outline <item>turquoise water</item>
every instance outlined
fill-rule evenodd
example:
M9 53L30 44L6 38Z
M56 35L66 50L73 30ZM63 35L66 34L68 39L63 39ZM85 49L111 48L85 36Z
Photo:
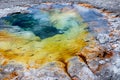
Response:
M14 26L18 26L24 30L27 31L32 31L35 35L40 37L42 39L49 37L51 37L57 34L59 34L59 30L54 27L53 26L51 22L50 24L50 21L43 19L43 18L47 18L47 16L42 16L42 18L41 18L35 19L34 20L34 16L33 18L34 14L28 13L23 14L25 13L13 13L15 14L11 14L1 19L3 20L9 25Z
M57 34L62 34L70 28L72 24L75 20L72 18L67 19L67 23L68 22L65 26L67 26L63 28L65 29L57 29L55 25L54 24L59 21L57 21L57 20L53 22L50 19L51 15L54 14L55 11L59 13L59 10L61 10L66 7L70 9L71 9L75 8L76 10L82 18L84 20L78 24L82 23L86 23L88 24L88 28L86 28L89 32L96 33L95 30L97 28L103 28L103 31L102 29L101 33L106 32L107 32L108 24L107 24L108 22L102 18L105 17L100 13L92 9L88 9L80 6L79 7L75 5L61 4L54 4L50 5L44 4L40 4L42 5L38 5L28 8L28 10L32 11L29 13L20 13L20 12L7 15L6 17L1 18L5 23L5 25L16 26L18 26L25 31L32 31L35 35L41 37L39 38L44 39L50 37L51 37Z
M25 13L20 13L20 12L9 14L6 16L1 18L0 21L0 52L3 56L9 60L13 60L21 62L28 64L32 62L34 62L38 64L43 64L47 62L56 61L60 61L65 62L70 58L74 56L78 56L77 52L78 53L81 53L81 50L92 42L91 45L95 40L96 34L100 33L107 32L108 24L104 17L101 13L97 11L92 9L88 9L77 5L71 5L65 4L67 5L57 4L50 4L52 5L44 4L40 4L42 5L37 5L29 8L27 9L31 12Z

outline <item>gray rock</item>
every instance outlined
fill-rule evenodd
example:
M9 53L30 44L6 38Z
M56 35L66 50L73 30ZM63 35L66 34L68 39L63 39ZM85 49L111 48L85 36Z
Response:
M36 76L40 78L40 80L63 80L63 79L67 80L71 80L71 78L63 71L65 70L61 70L63 69L59 67L61 66L55 63L50 63L49 65L39 70L39 72L35 73L38 75ZM42 75L44 76L39 76Z
M79 57L73 57L68 63L68 72L73 79L82 80L95 80L96 78L96 77L88 67L85 63L80 61Z
M105 43L109 41L109 36L106 34L98 34L97 39L98 39L100 43Z
M14 65L6 65L3 69L3 73L10 73L14 71L15 67Z
M120 74L113 74L113 77L112 75L111 80L120 80Z
M64 68L62 68L61 64L53 62L47 64L43 67L38 69L32 69L28 71L25 71L23 77L22 75L21 80L32 80L30 79L35 80L71 80L71 79L64 70Z
M104 68L106 69L104 69L98 74L96 75L98 75L98 79L96 80L111 80L111 78L114 73L108 69ZM114 79L113 78L113 80L114 80Z

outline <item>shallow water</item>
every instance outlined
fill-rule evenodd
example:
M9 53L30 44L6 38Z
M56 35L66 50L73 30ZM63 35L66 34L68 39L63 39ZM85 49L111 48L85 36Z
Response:
M70 57L78 55L75 53L79 53L83 48L89 44L90 43L86 41L89 36L90 35L94 36L95 30L96 28L103 27L107 28L107 21L104 21L103 16L101 13L94 11L96 10L89 9L75 5L65 5L59 4L61 5L53 4L49 5L45 4L40 4L42 5L37 5L27 9L30 10L30 13L16 13L10 14L5 17L2 17L1 20L3 21L1 26L0 37L0 51L5 58L9 60L15 60L19 62L27 63L28 64L32 62L39 64L42 64L47 62L56 61L61 61L66 62ZM105 30L100 31L105 33Z

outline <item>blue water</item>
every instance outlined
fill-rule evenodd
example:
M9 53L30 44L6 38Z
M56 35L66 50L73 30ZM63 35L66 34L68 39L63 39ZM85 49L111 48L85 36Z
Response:
M36 5L27 9L31 11L30 13L20 13L20 12L7 15L6 17L2 17L0 22L0 26L3 25L3 21L5 25L18 26L24 30L27 31L31 31L36 35L40 37L41 39L45 39L46 38L51 37L57 34L63 34L60 32L65 32L60 30L59 30L54 27L49 18L50 15L48 14L47 10L50 9L50 8L55 9L61 9L65 7L73 8L74 7L70 5L60 4L54 4L50 5L43 4L39 5ZM83 8L83 11L82 9L81 11L82 7L81 7L77 9L78 11L78 12L83 19L83 22L88 23L89 28L87 28L90 32L94 32L95 30L93 29L98 28L102 28L104 29L100 32L107 32L108 24L108 22L102 18L105 17L100 13L94 10L90 9ZM43 12L41 9L46 9L46 11Z

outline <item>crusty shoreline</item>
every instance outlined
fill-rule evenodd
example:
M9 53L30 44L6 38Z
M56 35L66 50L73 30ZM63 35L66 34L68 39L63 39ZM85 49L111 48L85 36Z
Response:
M116 12L119 16L120 14L120 0L113 0L115 1L111 0L0 0L0 8L6 8L16 6L20 5L18 6L26 6L30 4L40 4L42 2L56 2L54 3L58 2L56 3L63 2L67 2L82 3L87 3L92 5L98 8L104 9L108 10L112 12Z

